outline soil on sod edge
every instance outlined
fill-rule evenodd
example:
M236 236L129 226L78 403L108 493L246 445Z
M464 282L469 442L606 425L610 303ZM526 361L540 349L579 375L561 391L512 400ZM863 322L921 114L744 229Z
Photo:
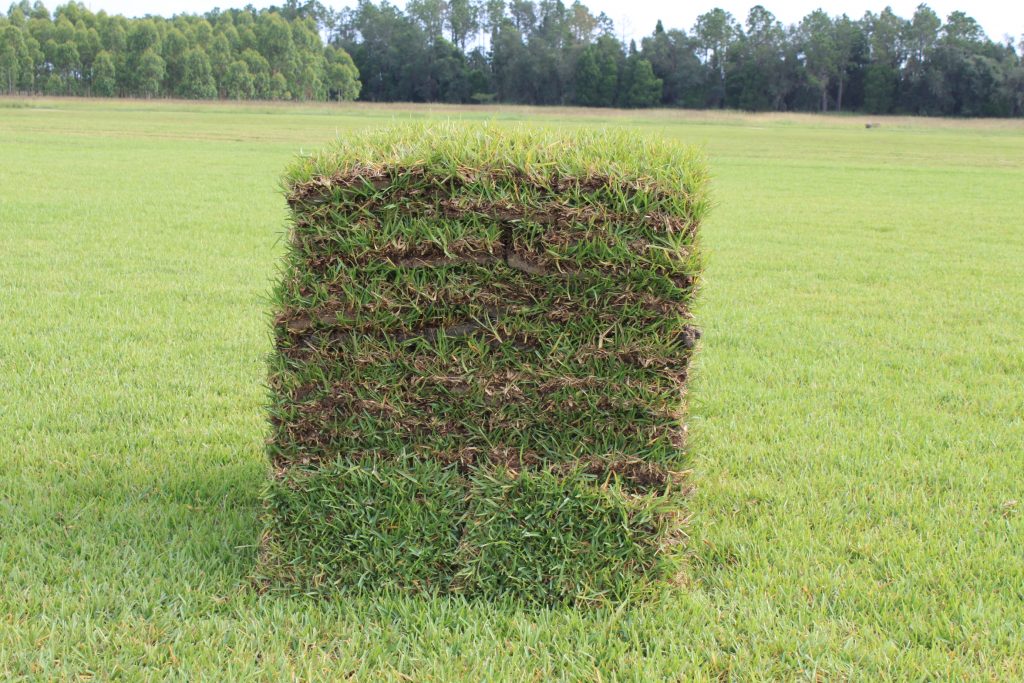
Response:
M276 299L275 346L270 371L272 433L268 448L274 474L267 495L268 525L261 568L268 581L312 589L380 588L513 598L535 603L588 602L642 595L679 571L685 486L685 396L687 369L700 335L689 313L701 271L696 232L707 210L705 168L699 153L664 141L621 133L442 125L380 129L295 162L285 180L293 227Z

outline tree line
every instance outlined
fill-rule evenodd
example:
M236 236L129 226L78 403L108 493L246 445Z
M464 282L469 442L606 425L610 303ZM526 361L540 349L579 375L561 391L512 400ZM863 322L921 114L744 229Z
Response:
M286 8L214 10L201 16L180 14L168 19L153 17L134 19L92 12L81 3L71 2L57 7L52 15L41 1L22 0L11 5L5 17L0 15L0 93L95 96L174 97L191 99L352 100L360 94L359 72L345 49L324 42L321 32L324 23L314 15Z
M365 1L333 15L329 29L331 42L349 51L362 75L362 99L381 101L493 101L541 105L571 104L588 106L726 108L760 111L856 111L965 116L1020 116L1024 111L1024 45L992 42L973 18L955 11L944 21L924 3L906 20L888 8L856 19L814 11L794 25L785 26L761 4L752 8L742 23L726 11L717 8L700 16L690 30L667 29L659 21L651 34L627 45L617 39L613 22L603 14L595 15L578 1L569 6L558 0L407 0L405 12L386 2Z
M40 2L20 1L0 21L0 90L51 94L296 99L354 99L388 101L644 107L730 108L757 111L854 111L959 116L1024 116L1024 43L993 41L966 12L953 12L944 20L922 3L910 18L900 17L889 8L854 19L818 10L787 26L759 4L741 21L720 8L701 15L690 29L665 28L660 21L640 42L619 40L613 21L576 1L567 6L562 0L407 0L404 10L386 1L360 0L356 6L335 11L316 1L291 0L264 10L247 8L161 18L128 19L91 13L79 2L59 6L52 16Z

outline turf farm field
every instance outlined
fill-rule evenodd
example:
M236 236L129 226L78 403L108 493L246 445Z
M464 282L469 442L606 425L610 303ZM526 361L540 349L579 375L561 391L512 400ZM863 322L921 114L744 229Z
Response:
M708 679L861 680L1021 680L1024 673L1024 123L888 119L867 131L862 118L575 110L292 106L0 99L0 680L646 681ZM702 230L707 264L697 316L704 333L690 385L690 497L685 582L648 601L588 609L527 609L512 603L368 594L329 600L257 591L251 581L262 530L260 495L267 478L266 373L272 338L268 299L282 255L287 212L278 179L296 154L392 120L427 118L638 128L704 147L710 164L715 207Z

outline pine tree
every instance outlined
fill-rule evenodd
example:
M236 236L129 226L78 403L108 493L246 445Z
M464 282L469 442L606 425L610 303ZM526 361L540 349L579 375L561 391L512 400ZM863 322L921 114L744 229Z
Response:
M634 52L627 58L622 78L620 80L620 105L629 108L638 108L655 106L661 102L663 81L656 77L650 62Z

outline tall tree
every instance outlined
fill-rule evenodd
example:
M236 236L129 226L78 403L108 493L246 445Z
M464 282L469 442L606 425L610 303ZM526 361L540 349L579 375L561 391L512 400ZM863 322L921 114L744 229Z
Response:
M575 72L575 103L583 106L604 107L615 106L617 99L620 66L624 60L621 46L616 39L608 35L599 37L597 42L584 48L577 62Z
M227 72L233 61L231 47L227 38L223 32L217 32L211 42L208 55L212 74L214 78L214 82L218 85L218 93L225 94L225 83Z
M25 77L31 72L31 66L28 49L22 31L13 25L0 28L0 86L7 94L12 94L18 91L29 79Z
M864 37L859 24L851 20L847 15L843 14L834 21L833 26L836 61L834 75L836 83L836 111L842 111L845 91L849 81L858 65L855 57L864 42Z
M930 67L929 62L938 40L941 21L937 14L926 4L920 4L906 27L904 42L907 47L907 57L904 71L902 100L910 111L916 113L926 113L937 110L934 105L937 95L941 98L941 86L938 72Z
M479 30L483 8L479 0L448 0L444 20L449 32L451 42L458 47L460 51L465 52L468 39Z
M428 61L426 36L422 28L393 5L383 1L379 6L363 0L349 18L350 25L342 29L342 34L350 37L337 43L351 55L361 75L363 98L372 101L417 101L422 99L420 86L424 76L424 66Z
M94 95L102 97L112 97L117 94L116 91L117 84L115 63L111 54L107 50L102 50L97 55L94 61L92 80L92 91Z
M696 44L702 55L702 60L707 69L707 91L706 100L709 106L725 107L726 63L729 49L736 41L740 34L739 26L731 14L718 7L708 12L699 16L693 28Z
M841 64L840 51L836 38L835 25L827 13L819 9L804 17L799 26L801 44L805 57L805 67L810 81L818 90L820 97L820 112L828 111L828 90L833 78L835 78Z
M882 12L876 15L868 11L861 23L869 37L869 48L870 60L865 76L864 108L871 113L890 113L897 103L900 74L900 70L906 58L903 37L907 32L907 22L896 15L890 7L886 7Z
M131 23L130 29L127 33L125 63L125 69L119 69L128 79L126 85L135 94L147 97L155 96L159 91L164 74L165 64L162 58L154 61L153 56L159 57L159 33L153 20L147 19Z
M772 13L759 4L750 9L745 23L746 27L729 56L727 72L727 95L732 106L748 110L770 110L782 108L788 85L783 72L786 34L781 24Z
M327 61L326 74L326 85L329 99L343 101L355 100L359 96L361 85L359 79L359 72L350 55L342 49L329 45L326 52Z
M149 48L140 56L136 70L136 81L137 93L147 98L158 96L161 91L161 83L164 77L165 65L163 60L153 48Z
M425 34L428 44L432 45L443 37L443 33L446 21L447 8L445 0L409 0L406 4L408 15L417 22Z
M668 106L681 106L698 107L704 104L704 91L705 69L697 55L697 47L695 41L687 36L684 31L677 29L665 30L662 22L658 20L653 35L641 39L641 55L650 62L655 75L663 81L661 104Z
M184 68L183 77L179 94L185 98L196 99L211 99L217 97L217 89L208 55L201 47L193 47L184 55Z
M635 44L631 44L629 54L624 64L619 85L619 102L622 107L632 108L651 107L661 103L663 81L655 76L651 63L637 52Z
M231 63L226 72L224 79L224 90L228 98L237 100L250 99L254 96L255 89L253 78L249 70L248 65L244 60L239 59Z
M499 101L529 103L533 87L529 52L523 41L522 34L513 21L506 18L495 31L492 42L491 63L496 94Z
M270 84L270 79L271 75L269 65L266 59L254 49L248 48L242 52L240 57L246 64L253 82L253 89L254 97L261 99L271 99Z

